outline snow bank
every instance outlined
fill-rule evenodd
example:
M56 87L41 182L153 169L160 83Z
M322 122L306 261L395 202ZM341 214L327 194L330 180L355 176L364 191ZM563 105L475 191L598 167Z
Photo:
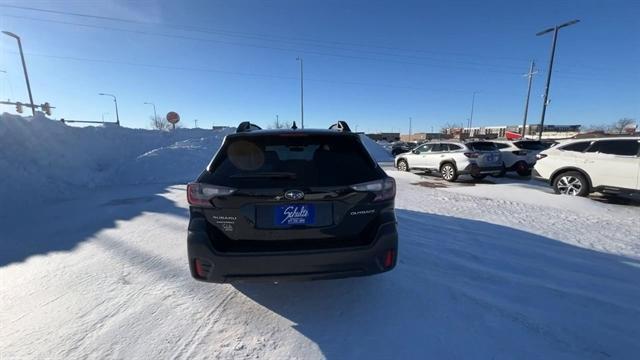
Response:
M34 199L41 201L67 198L81 191L103 185L138 183L146 180L167 181L192 179L212 155L226 133L202 129L179 129L174 132L166 132L118 127L72 127L40 116L25 118L4 113L0 117L0 198L4 204L13 204ZM199 154L191 159L186 158L195 153ZM167 156L158 157L153 155L160 153ZM176 171L163 171L172 168ZM133 165L140 166L136 170ZM188 146L190 140L193 146Z
M178 129L173 132L166 132L118 127L72 127L49 119L41 115L27 118L3 113L0 117L0 198L6 211L11 205L68 199L99 186L152 183L183 183L194 179L219 147L224 136L232 130L216 131L201 129ZM363 134L362 141L374 159L381 163L394 161L387 150Z

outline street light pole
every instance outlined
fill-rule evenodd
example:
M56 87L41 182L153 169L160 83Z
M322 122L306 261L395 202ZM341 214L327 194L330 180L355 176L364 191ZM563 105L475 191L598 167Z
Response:
M471 109L469 121L469 128L471 132L471 130L472 124L474 112L475 98L477 92L473 92L472 99Z
M531 90L532 85L532 81L533 75L537 73L538 72L534 72L535 62L533 61L532 60L529 71L526 75L528 78L528 89L526 97L523 124L521 132L521 136L523 140L525 137L526 127L528 114L528 110Z
M6 35L15 38L17 41L21 58L22 65L28 92L31 107L32 111L32 115L35 116L35 107L30 86L27 70L20 37L15 34L8 31L1 31Z
M117 126L120 126L119 116L118 109L117 100L114 94L100 93L97 95L105 96L109 96L113 98L115 106L116 116L116 122Z
M303 58L301 57L297 57L296 60L300 62L300 87L301 105L300 103L301 111L301 128L304 129L304 96L303 75Z
M536 34L536 36L540 36L553 31L553 37L550 58L547 74L543 104L539 133L539 140L541 139L544 126L544 122L548 103L548 96L550 87L551 77L554 61L557 40L558 34L558 30L565 27L576 24L580 21L576 19L568 22L542 31Z
M145 102L144 103L144 104L151 105L153 106L154 112L154 120L155 122L157 118L156 107L155 103Z
M412 117L409 117L409 141L412 141Z

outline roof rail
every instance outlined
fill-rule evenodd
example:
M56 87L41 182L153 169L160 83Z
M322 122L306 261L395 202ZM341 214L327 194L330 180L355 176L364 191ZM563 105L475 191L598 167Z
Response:
M243 122L241 122L238 126L236 130L236 133L247 132L256 130L260 130L262 129L258 126L247 121Z
M338 122L334 124L329 127L330 130L334 130L342 132L351 132L351 130L347 123L344 121L338 121Z

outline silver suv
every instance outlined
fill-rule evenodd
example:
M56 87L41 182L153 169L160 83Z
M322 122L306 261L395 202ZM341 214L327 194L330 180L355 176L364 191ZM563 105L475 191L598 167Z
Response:
M501 155L494 142L482 141L459 142L451 141L438 141L423 144L417 147L410 152L399 154L395 159L395 166L402 171L419 170L438 171L444 180L452 182L456 180L459 175L469 174L476 179L481 179L490 174L499 175L504 171L504 167Z

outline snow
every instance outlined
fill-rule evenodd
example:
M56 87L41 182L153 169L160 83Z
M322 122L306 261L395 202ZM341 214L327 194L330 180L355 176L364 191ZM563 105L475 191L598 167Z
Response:
M58 201L44 202L29 212L7 211L0 218L0 358L179 358L183 359L234 358L374 358L457 358L534 359L635 358L640 351L640 231L640 207L604 203L549 194L547 187L508 178L494 184L432 188L418 184L435 179L391 170L398 187L396 203L400 237L399 264L393 271L373 277L298 283L218 285L198 282L190 278L186 261L186 231L188 216L184 180L207 162L222 136L208 131L178 134L169 140L145 130L88 128L77 130L36 119L7 124L3 114L0 131L3 146L0 169L6 178L51 189L66 189ZM7 154L16 155L21 148L22 167L10 174L16 162L6 165ZM84 151L57 160L68 146L85 146ZM13 195L4 188L11 183L4 181L0 199L4 208ZM95 175L110 173L89 184L70 177ZM36 175L35 164L40 176L59 183L35 183L25 177ZM50 128L52 139L35 128ZM95 169L98 158L103 160L101 172ZM117 149L102 143L117 142ZM109 176L116 176L117 182L108 183Z
M177 165L176 170L187 170L187 173L173 172L167 180L189 180L194 178L204 166L200 156L191 158L186 154L194 154L193 147L185 146L184 142L201 147L210 159L212 149L217 148L228 131L215 131L203 129L178 129L173 132L165 132L119 127L72 127L40 116L25 118L5 113L0 116L0 137L2 144L0 155L0 197L5 203L20 204L35 199L46 201L65 199L76 195L83 190L89 190L102 185L112 185L151 180L140 170L135 175L144 175L140 180L131 175L130 167L139 165L141 170L155 170L152 157L142 155L155 149L164 152L164 161L188 161ZM179 179L173 176L182 173ZM26 190L30 196L24 196Z

